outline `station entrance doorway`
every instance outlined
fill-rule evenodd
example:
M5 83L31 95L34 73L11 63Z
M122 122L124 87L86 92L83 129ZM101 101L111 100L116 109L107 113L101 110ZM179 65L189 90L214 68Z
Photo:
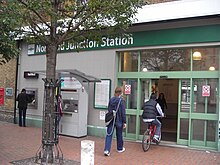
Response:
M179 79L142 79L142 93L143 103L148 100L152 90L155 90L159 97L159 93L163 93L165 97L166 103L164 110L164 112L166 115L166 117L161 119L162 126L161 130L162 136L162 141L166 141L175 142L177 141L177 134L178 114L178 91ZM141 133L143 132L142 128L146 130L146 124L141 122Z

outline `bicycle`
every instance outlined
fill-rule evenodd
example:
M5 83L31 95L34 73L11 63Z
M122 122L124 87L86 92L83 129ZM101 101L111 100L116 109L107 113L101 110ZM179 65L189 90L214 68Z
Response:
M151 122L145 124L148 124L148 128L144 133L142 141L142 147L144 151L144 152L148 151L152 142L154 142L154 140L153 138L156 130L156 125ZM158 145L160 142L161 136L161 132L159 138L159 142L155 141L156 144ZM163 116L157 116L157 118L161 117Z

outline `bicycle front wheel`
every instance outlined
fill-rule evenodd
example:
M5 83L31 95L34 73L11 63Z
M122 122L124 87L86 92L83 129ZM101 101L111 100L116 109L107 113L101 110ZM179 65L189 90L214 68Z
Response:
M144 152L148 151L149 148L151 143L151 141L150 137L151 139L150 135L150 131L148 128L144 133L142 141L142 147Z

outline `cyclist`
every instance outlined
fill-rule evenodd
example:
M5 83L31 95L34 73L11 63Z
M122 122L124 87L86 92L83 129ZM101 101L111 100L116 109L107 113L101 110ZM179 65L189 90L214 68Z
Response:
M157 118L157 116L158 112L160 116L164 117L164 114L160 106L157 102L156 99L157 99L157 95L153 93L152 93L148 102L147 100L144 104L143 109L144 109L143 112L142 117L144 122L151 123L151 122L156 125L156 129L155 134L153 139L157 142L161 141L160 140L161 123Z

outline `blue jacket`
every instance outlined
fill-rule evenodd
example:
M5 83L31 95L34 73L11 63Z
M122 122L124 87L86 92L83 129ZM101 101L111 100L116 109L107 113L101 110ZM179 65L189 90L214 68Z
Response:
M118 104L120 100L121 98L121 100L116 116L116 124L119 123L121 124L126 123L126 117L125 104L125 100L123 98L117 97L116 98L115 96L111 98L108 105L108 111L111 112L114 110L116 111Z

